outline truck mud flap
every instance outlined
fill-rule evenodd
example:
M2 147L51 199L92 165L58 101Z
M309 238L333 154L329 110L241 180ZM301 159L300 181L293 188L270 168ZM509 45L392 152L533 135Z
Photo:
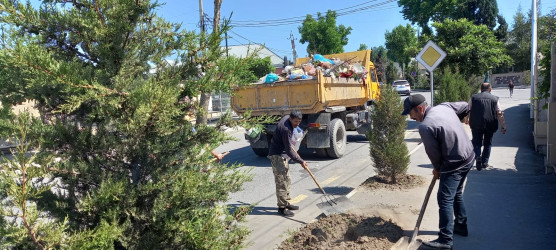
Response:
M311 129L307 135L306 136L306 144L307 148L329 148L330 146L329 134L327 129Z

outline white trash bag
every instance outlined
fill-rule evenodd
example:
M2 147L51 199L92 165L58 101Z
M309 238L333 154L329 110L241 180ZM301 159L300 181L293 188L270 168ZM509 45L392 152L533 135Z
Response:
M292 135L290 139L290 145L294 147L296 151L298 151L302 140L304 135L304 133L302 129L298 127L296 127L293 131Z

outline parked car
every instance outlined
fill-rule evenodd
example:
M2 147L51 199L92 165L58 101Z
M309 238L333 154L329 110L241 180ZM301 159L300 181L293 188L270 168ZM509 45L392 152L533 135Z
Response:
M393 88L399 93L397 94L404 94L409 95L411 94L411 90L409 82L406 80L397 80L393 82L392 87Z

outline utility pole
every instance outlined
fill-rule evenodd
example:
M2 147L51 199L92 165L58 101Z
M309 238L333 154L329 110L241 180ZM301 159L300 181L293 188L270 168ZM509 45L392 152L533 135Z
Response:
M225 39L226 53L226 57L229 57L228 50L228 39L227 30L225 33Z
M537 4L537 0L532 0L532 22L531 51L531 69L530 73L531 79L531 91L530 95L532 101L535 96L536 88L536 82L537 74L536 76L537 60ZM530 118L536 118L535 114L537 106L538 101L534 101L531 105L530 112Z
M208 116L207 114L209 110L209 104L211 96L210 97L211 93L209 91L208 93L201 90L199 98L199 105L202 110L202 111L196 113L196 124L207 124ZM206 32L205 27L204 15L203 6L202 0L199 0L200 23L201 34L204 36L205 32ZM201 44L200 45L202 48L203 44L203 39L200 39ZM201 72L203 70L202 66L201 68ZM203 51L200 52L203 53Z
M204 15L203 6L202 0L199 0L199 4L200 18L200 24L201 32L204 33L205 31Z
M293 60L295 63L297 56L297 55L295 47L295 43L294 41L298 39L294 38L293 33L290 32L290 36L291 37L287 38L291 40L291 42L293 53Z

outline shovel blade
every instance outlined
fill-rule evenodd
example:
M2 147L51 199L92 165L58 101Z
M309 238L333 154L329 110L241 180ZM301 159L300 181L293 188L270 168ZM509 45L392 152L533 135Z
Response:
M421 242L416 240L409 240L411 239L407 236L405 236L401 238L389 249L394 250L417 250L421 246Z
M394 250L404 250L408 249L409 245L409 237L407 236L405 236L401 238L389 249Z
M350 207L351 203L351 202L348 198L344 197L339 197L333 199L316 204L316 205L326 216L334 214L339 214L343 213Z

